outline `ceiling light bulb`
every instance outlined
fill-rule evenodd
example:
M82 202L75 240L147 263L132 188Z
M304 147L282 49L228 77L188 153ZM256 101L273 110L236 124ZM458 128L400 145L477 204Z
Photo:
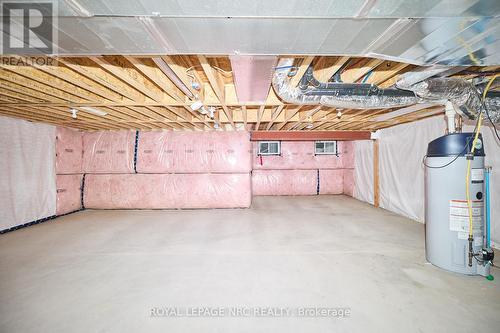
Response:
M307 129L309 129L313 128L313 124L312 123L308 123L306 126Z
M203 103L200 101L197 101L193 102L190 106L190 108L194 111L196 111L203 107Z
M79 110L77 110L73 108L74 109L70 109L71 113L72 113L72 117L73 119L77 119L77 111Z
M196 90L200 90L200 88L201 88L199 83L195 81L192 81L191 83L191 87Z
M336 118L341 118L342 114L342 113L340 110L338 111L336 116L338 117Z

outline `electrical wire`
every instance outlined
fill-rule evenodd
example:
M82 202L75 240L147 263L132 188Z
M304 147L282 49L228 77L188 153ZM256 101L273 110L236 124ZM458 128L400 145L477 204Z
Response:
M425 167L433 169L437 169L444 168L450 165L456 161L466 150L470 141L470 137L467 141L467 142L462 151L458 154L449 162L443 165L439 166L431 166L426 164L427 155L424 156L422 162Z
M471 240L473 239L473 223L472 204L470 196L470 184L471 164L472 160L467 158L466 188L466 196L469 219L469 247L471 247ZM476 130L474 138L470 152L470 155L474 156L474 152L481 128L482 122L482 109L478 116L478 121ZM482 97L482 101L484 109L486 109L484 101L486 97L486 95L492 84L495 80L500 74L497 74L490 79L483 92ZM472 247L468 250L472 252Z
M494 132L498 140L499 142L500 140L500 136L496 127L491 118L489 114L489 111L485 103L484 106L485 112L486 114L488 119L492 125L493 127Z
M474 259L478 262L482 264L483 263L486 261L479 259L478 258L479 255L478 254L473 254Z
M494 132L498 140L500 141L500 136L497 129L490 116L488 108L484 102L484 100L488 91L493 83L500 75L500 74L495 74L490 80L486 86L483 92L483 96L482 99L483 103L483 107L487 116L488 119L492 125L494 130Z
M456 161L467 149L471 140L471 138L469 137L461 152L454 157L451 161L446 163L446 164L439 166L431 166L427 164L426 163L427 155L424 156L422 162L425 167L433 169L437 169L444 168L450 165ZM475 133L477 129L478 126L479 116L477 121L476 119L476 124L474 128L473 133Z
M480 66L481 64L480 60L474 55L474 52L470 45L459 35L456 38L457 40L464 48L467 51L469 59L477 66ZM461 20L460 25L461 30L463 30L467 27L464 25L468 24L466 20Z
M467 162L466 185L466 197L468 210L469 220L469 239L473 239L473 221L472 208L472 204L470 196L470 184L471 164L472 160L467 158ZM478 125L475 134L474 139L472 142L472 146L470 151L470 155L474 156L475 149L476 145L479 135L482 123L482 111L478 116Z
M233 76L232 75L232 71L228 71L223 69L216 66L211 66L211 67L219 72L223 75L227 77ZM194 74L189 73L196 68L202 67L204 66L199 65L195 65L186 69L186 74L194 80L196 80Z

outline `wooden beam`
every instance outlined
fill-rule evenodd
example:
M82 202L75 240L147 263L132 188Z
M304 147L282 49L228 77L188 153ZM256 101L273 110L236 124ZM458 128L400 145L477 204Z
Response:
M375 68L368 79L367 78L366 83L370 83L378 85L388 80L393 77L399 72L408 66L410 64L386 61Z
M284 105L280 105L282 106L278 106L274 112L273 112L271 121L267 124L266 130L269 130L272 126L274 122L282 112Z
M265 106L263 105L261 105L258 112L256 125L255 126L255 130L258 131L260 126L261 120L265 110Z
M70 83L32 67L19 67L4 65L0 65L3 68L12 73L11 75L3 71L1 77L6 80L13 82L28 88L43 91L43 86L50 86L49 91L51 95L57 94L59 97L68 101L77 102L85 102L89 101L98 102L104 102L103 98L80 87L72 83Z
M374 205L375 207L379 207L380 203L380 196L379 175L379 140L377 140L379 139L373 140L373 175L374 191L373 196L374 194Z
M61 63L54 58L53 61L56 66L40 65L35 63L30 65L48 74L74 84L95 94L109 100L116 102L122 102L127 101L127 98L116 92L99 84L83 75L80 74Z
M162 81L161 76L164 74L157 68L150 68L142 62L132 57L126 57L127 61L133 61L134 68L130 68L118 57L111 58L114 60L102 57L90 57L93 61L106 70L156 102L164 104L168 104L173 101L182 102L181 97L177 96L178 90L170 91L170 95L164 90L173 88L173 84L170 85L166 83L171 81ZM179 113L176 114L183 119L181 120L188 120L185 112ZM152 76L152 82L155 82L159 87L153 85L149 80ZM184 107L191 115L192 111L187 107ZM174 99L169 95L175 96ZM206 126L210 126L207 122ZM199 119L204 120L200 117Z
M247 125L247 119L248 121L247 113L247 109L245 105L243 105L241 109L243 121L243 123L245 130L248 130Z
M319 105L308 111L304 111L303 113L300 113L300 116L298 121L294 123L293 124L292 126L287 129L290 130L294 129L299 126L302 122L307 122L310 117L312 122L312 116L319 111L322 107L323 106Z
M301 105L291 110L286 109L285 112L285 117L284 121L277 125L275 129L277 130L281 130L282 128L286 126L286 125L293 117L299 113L302 107Z
M338 141L347 140L368 140L371 136L371 132L367 131L251 131L251 141L271 140L294 141L304 141L327 140L340 140Z
M183 102L185 100L185 96L175 84L171 82L161 70L155 65L153 61L147 61L150 59L137 58L129 56L124 57L140 72L146 77L152 81L166 93L175 99L175 100Z
M299 67L295 75L290 81L290 86L293 87L297 86L300 81L310 65L313 61L315 57L313 56L309 56L304 58Z
M90 57L90 59L104 69L143 94L153 100L161 103L165 103L171 99L171 97L157 87L134 68L128 67L124 61L118 57Z
M89 59L85 58L57 58L58 61L77 73L98 83L97 87L104 87L115 92L116 93L122 95L131 101L140 103L145 101L145 97L143 94L129 86L119 79L110 73L109 73L100 67L95 65L96 64Z
M342 81L348 83L354 83L360 79L370 71L383 62L383 60L379 59L370 59L360 66L355 65L345 70L341 75Z
M206 57L198 54L198 59L203 69L203 70L209 81L210 85L220 102L223 110L228 120L231 124L234 129L236 129L233 121L231 111L227 107L225 103L224 85L220 77L219 73L214 70L210 65Z
M332 57L323 57L318 60L320 61L315 62L314 67L314 75L317 80L321 82L326 82L351 58L347 56L338 57L333 64L329 65L323 64L328 61Z

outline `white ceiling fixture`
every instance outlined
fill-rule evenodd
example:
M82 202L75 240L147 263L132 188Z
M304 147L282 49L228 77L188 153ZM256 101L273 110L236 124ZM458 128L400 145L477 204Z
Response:
M99 116L106 116L107 114L107 112L97 109L90 107L82 106L84 107L80 107L80 109L86 112Z
M190 105L190 108L194 111L198 111L203 114L207 114L207 112L204 107L203 103L200 101L198 100L194 102Z

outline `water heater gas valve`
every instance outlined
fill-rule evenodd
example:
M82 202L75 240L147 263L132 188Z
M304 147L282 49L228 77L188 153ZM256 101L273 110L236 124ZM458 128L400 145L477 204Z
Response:
M494 251L490 248L483 248L482 251L482 258L483 262L492 262L494 258Z

